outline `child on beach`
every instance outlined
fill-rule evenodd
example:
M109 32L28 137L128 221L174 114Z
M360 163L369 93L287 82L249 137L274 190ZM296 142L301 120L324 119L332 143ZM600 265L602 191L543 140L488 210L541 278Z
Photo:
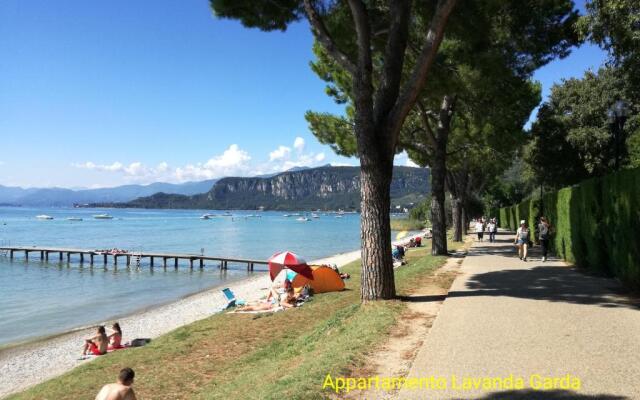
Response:
M108 347L109 340L106 334L105 327L103 326L98 326L97 331L95 336L89 339L86 339L83 349L82 354L82 358L88 354L97 355L97 356L106 354Z

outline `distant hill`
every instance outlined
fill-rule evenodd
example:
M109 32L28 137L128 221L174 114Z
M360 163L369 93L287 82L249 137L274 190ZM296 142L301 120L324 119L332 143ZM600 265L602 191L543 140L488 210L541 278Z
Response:
M269 177L252 177L248 178L232 177L220 179L208 192L189 196L166 193L159 193L122 203L111 203L91 204L100 207L171 208L216 209L257 209L261 207L274 210L353 209L358 209L360 204L360 167L336 167L326 166L285 172ZM429 173L427 169L404 167L395 167L391 188L391 195L393 199L417 201L426 197L429 192Z
M188 182L180 184L162 183L154 183L147 185L127 185L109 188L75 190L60 188L33 188L25 189L18 187L9 187L0 185L0 204L13 205L45 207L67 207L76 204L111 202L126 202L140 197L147 196L160 192L185 195L191 195L206 192L212 188L217 180L206 180L195 182Z

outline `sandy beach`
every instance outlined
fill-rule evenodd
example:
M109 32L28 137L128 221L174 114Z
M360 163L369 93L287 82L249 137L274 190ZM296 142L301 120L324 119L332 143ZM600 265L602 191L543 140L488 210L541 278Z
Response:
M84 339L94 334L94 329L84 329L65 334L49 339L17 346L0 351L0 397L6 396L62 374L83 363L90 362L94 357L83 360L78 360ZM123 343L136 338L155 338L182 326L211 316L227 303L220 290L220 286L171 303L118 319L123 329ZM271 283L267 273L228 285L239 299L253 301L265 296ZM312 264L335 264L342 266L360 258L360 249L313 261ZM103 321L107 326L114 321Z

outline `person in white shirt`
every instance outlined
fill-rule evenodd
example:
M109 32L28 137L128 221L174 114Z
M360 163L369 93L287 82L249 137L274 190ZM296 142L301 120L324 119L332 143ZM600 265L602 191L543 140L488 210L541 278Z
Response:
M478 219L476 222L475 226L475 230L477 234L478 241L483 242L484 224L482 219Z
M514 241L514 243L518 248L518 254L520 259L527 262L527 253L529 244L530 232L525 220L520 220L520 226L517 231Z

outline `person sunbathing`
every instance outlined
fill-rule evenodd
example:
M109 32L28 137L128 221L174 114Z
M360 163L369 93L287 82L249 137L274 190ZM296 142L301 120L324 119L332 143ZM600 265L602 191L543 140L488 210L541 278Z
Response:
M118 322L117 322L112 325L112 333L108 337L109 343L108 350L117 350L125 347L121 344L122 338L122 331Z
M279 301L278 298L279 294L273 294L273 288L268 301L255 304L247 305L238 307L235 311L267 311L272 310L280 306L284 308L291 308L295 307L296 301L296 295L294 294L294 290L292 286L290 286L284 290L286 290L285 294L279 297Z
M106 334L104 326L98 326L97 331L95 336L87 340L86 338L82 353L82 358L88 354L97 355L102 355L106 354L108 347L109 340Z
M116 383L104 385L94 400L136 400L136 396L132 387L130 386L133 384L135 373L131 368L123 368L120 372Z

